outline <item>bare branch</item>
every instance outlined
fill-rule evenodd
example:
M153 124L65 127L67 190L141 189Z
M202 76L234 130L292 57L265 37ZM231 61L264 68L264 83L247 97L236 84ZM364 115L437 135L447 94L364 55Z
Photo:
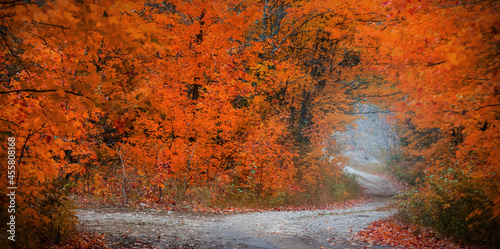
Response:
M49 92L55 92L59 90L53 89L42 90L36 89L21 89L19 90L14 90L4 91L0 91L0 94L4 94L24 92L34 92L38 93ZM81 93L74 92L72 91L64 90L64 92L70 94L83 97L90 99L92 98L86 96Z

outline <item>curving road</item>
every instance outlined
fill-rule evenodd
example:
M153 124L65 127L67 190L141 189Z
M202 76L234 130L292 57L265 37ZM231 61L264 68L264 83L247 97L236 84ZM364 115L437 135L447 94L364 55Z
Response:
M390 201L388 197L397 193L398 189L394 184L382 177L358 171L350 167L345 167L345 172L356 175L358 182L366 189L366 193L371 196L371 201L356 207L340 210L288 211L273 211L237 214L202 214L152 210L143 212L136 212L114 208L84 209L78 210L78 216L81 222L81 228L86 231L107 234L112 247L159 248L299 248L361 248L370 246L356 241L353 237L355 233L363 229L371 222L391 216L395 213L394 209L389 208ZM372 248L389 248L374 245Z

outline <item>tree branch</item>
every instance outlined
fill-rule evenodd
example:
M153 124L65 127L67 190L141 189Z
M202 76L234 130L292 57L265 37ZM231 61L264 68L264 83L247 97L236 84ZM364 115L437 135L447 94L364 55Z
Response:
M484 108L489 107L495 107L500 106L500 104L491 104L493 105L488 105L482 106L474 110L477 111Z
M361 112L351 113L347 113L345 114L352 115L358 115L375 114L393 114L398 112L400 111L393 112L395 111L373 111L371 112Z
M441 62L431 63L430 62L426 65L425 66L431 67L429 66L434 66L445 63L447 61L439 61Z
M2 121L10 123L16 126L19 126L19 124L13 122L5 119L0 118L0 121Z
M34 89L21 89L19 90L14 90L4 91L0 91L0 94L4 94L24 92L34 92L38 93L49 92L55 92L59 90L53 89L44 90ZM70 94L83 97L90 99L92 98L86 96L81 93L74 92L72 91L64 90L64 92Z
M361 95L356 98L378 98L387 97L394 96L401 93L399 90L398 92L390 93L392 94L380 95Z
M37 24L46 26L50 26L59 28L64 29L70 29L68 28L63 26L52 24L44 23L33 21L32 22L33 24Z

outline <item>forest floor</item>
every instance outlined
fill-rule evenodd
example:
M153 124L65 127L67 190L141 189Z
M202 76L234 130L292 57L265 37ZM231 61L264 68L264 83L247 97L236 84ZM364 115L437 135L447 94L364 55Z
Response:
M80 228L87 232L105 234L110 247L141 248L291 248L361 248L365 247L378 248L389 248L382 246L374 246L360 242L355 239L355 234L365 228L371 223L394 215L396 211L390 204L390 197L398 192L398 187L389 180L381 176L360 171L350 167L345 167L345 171L354 175L369 197L369 201L354 207L336 210L282 211L271 211L228 214L215 214L154 210L133 211L128 209L110 208L89 208L79 209L77 214L81 222Z

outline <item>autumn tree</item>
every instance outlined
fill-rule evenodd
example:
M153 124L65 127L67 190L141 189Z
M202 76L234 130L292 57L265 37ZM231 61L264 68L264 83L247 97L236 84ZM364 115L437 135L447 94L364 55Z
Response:
M106 2L92 3L57 1L45 2L9 1L1 4L2 68L1 105L2 141L13 136L16 140L16 176L15 183L18 189L16 216L18 220L17 231L19 235L17 246L26 247L36 246L38 242L57 242L70 232L75 220L67 196L72 186L70 180L84 171L84 167L93 157L93 139L88 132L96 128L92 120L101 118L108 110L113 110L122 101L126 101L134 90L138 67L130 63L140 61L147 66L148 56L138 56L143 51L151 48L140 47L141 39L145 38L145 30L152 36L156 30L147 25L134 8L143 6L125 2L117 3ZM5 179L6 167L2 162L1 178ZM2 190L6 189L6 182L2 180ZM5 210L2 205L2 215L8 214ZM112 112L115 116L121 113ZM2 143L2 149L7 145Z
M353 103L383 94L379 88L381 80L365 69L368 55L356 41L361 35L358 26L377 21L381 14L372 11L377 5L361 1L178 1L134 1L10 1L1 5L2 66L1 107L1 138L16 137L18 155L16 181L21 192L19 199L20 234L33 235L24 243L55 242L63 238L73 223L70 205L65 199L70 189L122 205L133 204L140 201L187 201L215 204L219 200L263 199L272 199L276 205L283 205L296 196L305 196L312 203L318 200L328 202L349 194L345 189L341 171L329 158L338 153L332 131L341 130L356 118L351 115ZM29 227L38 228L31 234L25 230Z
M468 1L446 2L423 1L415 2L394 1L384 4L389 19L383 24L365 26L366 30L361 39L379 41L380 46L375 47L380 56L372 63L393 82L401 92L402 101L395 106L402 124L407 127L408 133L405 137L408 143L406 154L412 157L413 162L422 174L418 190L411 195L404 206L415 220L462 239L481 242L485 239L498 239L497 235L491 233L498 224L500 201L498 176L499 172L499 104L498 47L500 39L499 30L498 1Z
M273 76L272 81L265 87L270 88L268 101L276 113L285 113L288 130L299 154L295 161L297 169L295 176L298 182L305 183L301 187L314 194L321 192L333 183L324 181L328 178L333 179L341 175L334 162L328 160L338 154L336 143L330 135L336 130L342 130L356 118L351 115L354 103L359 102L376 95L379 80L363 70L364 66L362 58L364 51L354 42L358 34L357 25L367 22L379 15L371 11L371 3L355 2L356 7L352 7L353 2L322 2L292 1L263 1L263 15L257 24L253 26L250 33L262 44L263 51L258 57L269 61L261 64L259 69L264 71L266 77Z

